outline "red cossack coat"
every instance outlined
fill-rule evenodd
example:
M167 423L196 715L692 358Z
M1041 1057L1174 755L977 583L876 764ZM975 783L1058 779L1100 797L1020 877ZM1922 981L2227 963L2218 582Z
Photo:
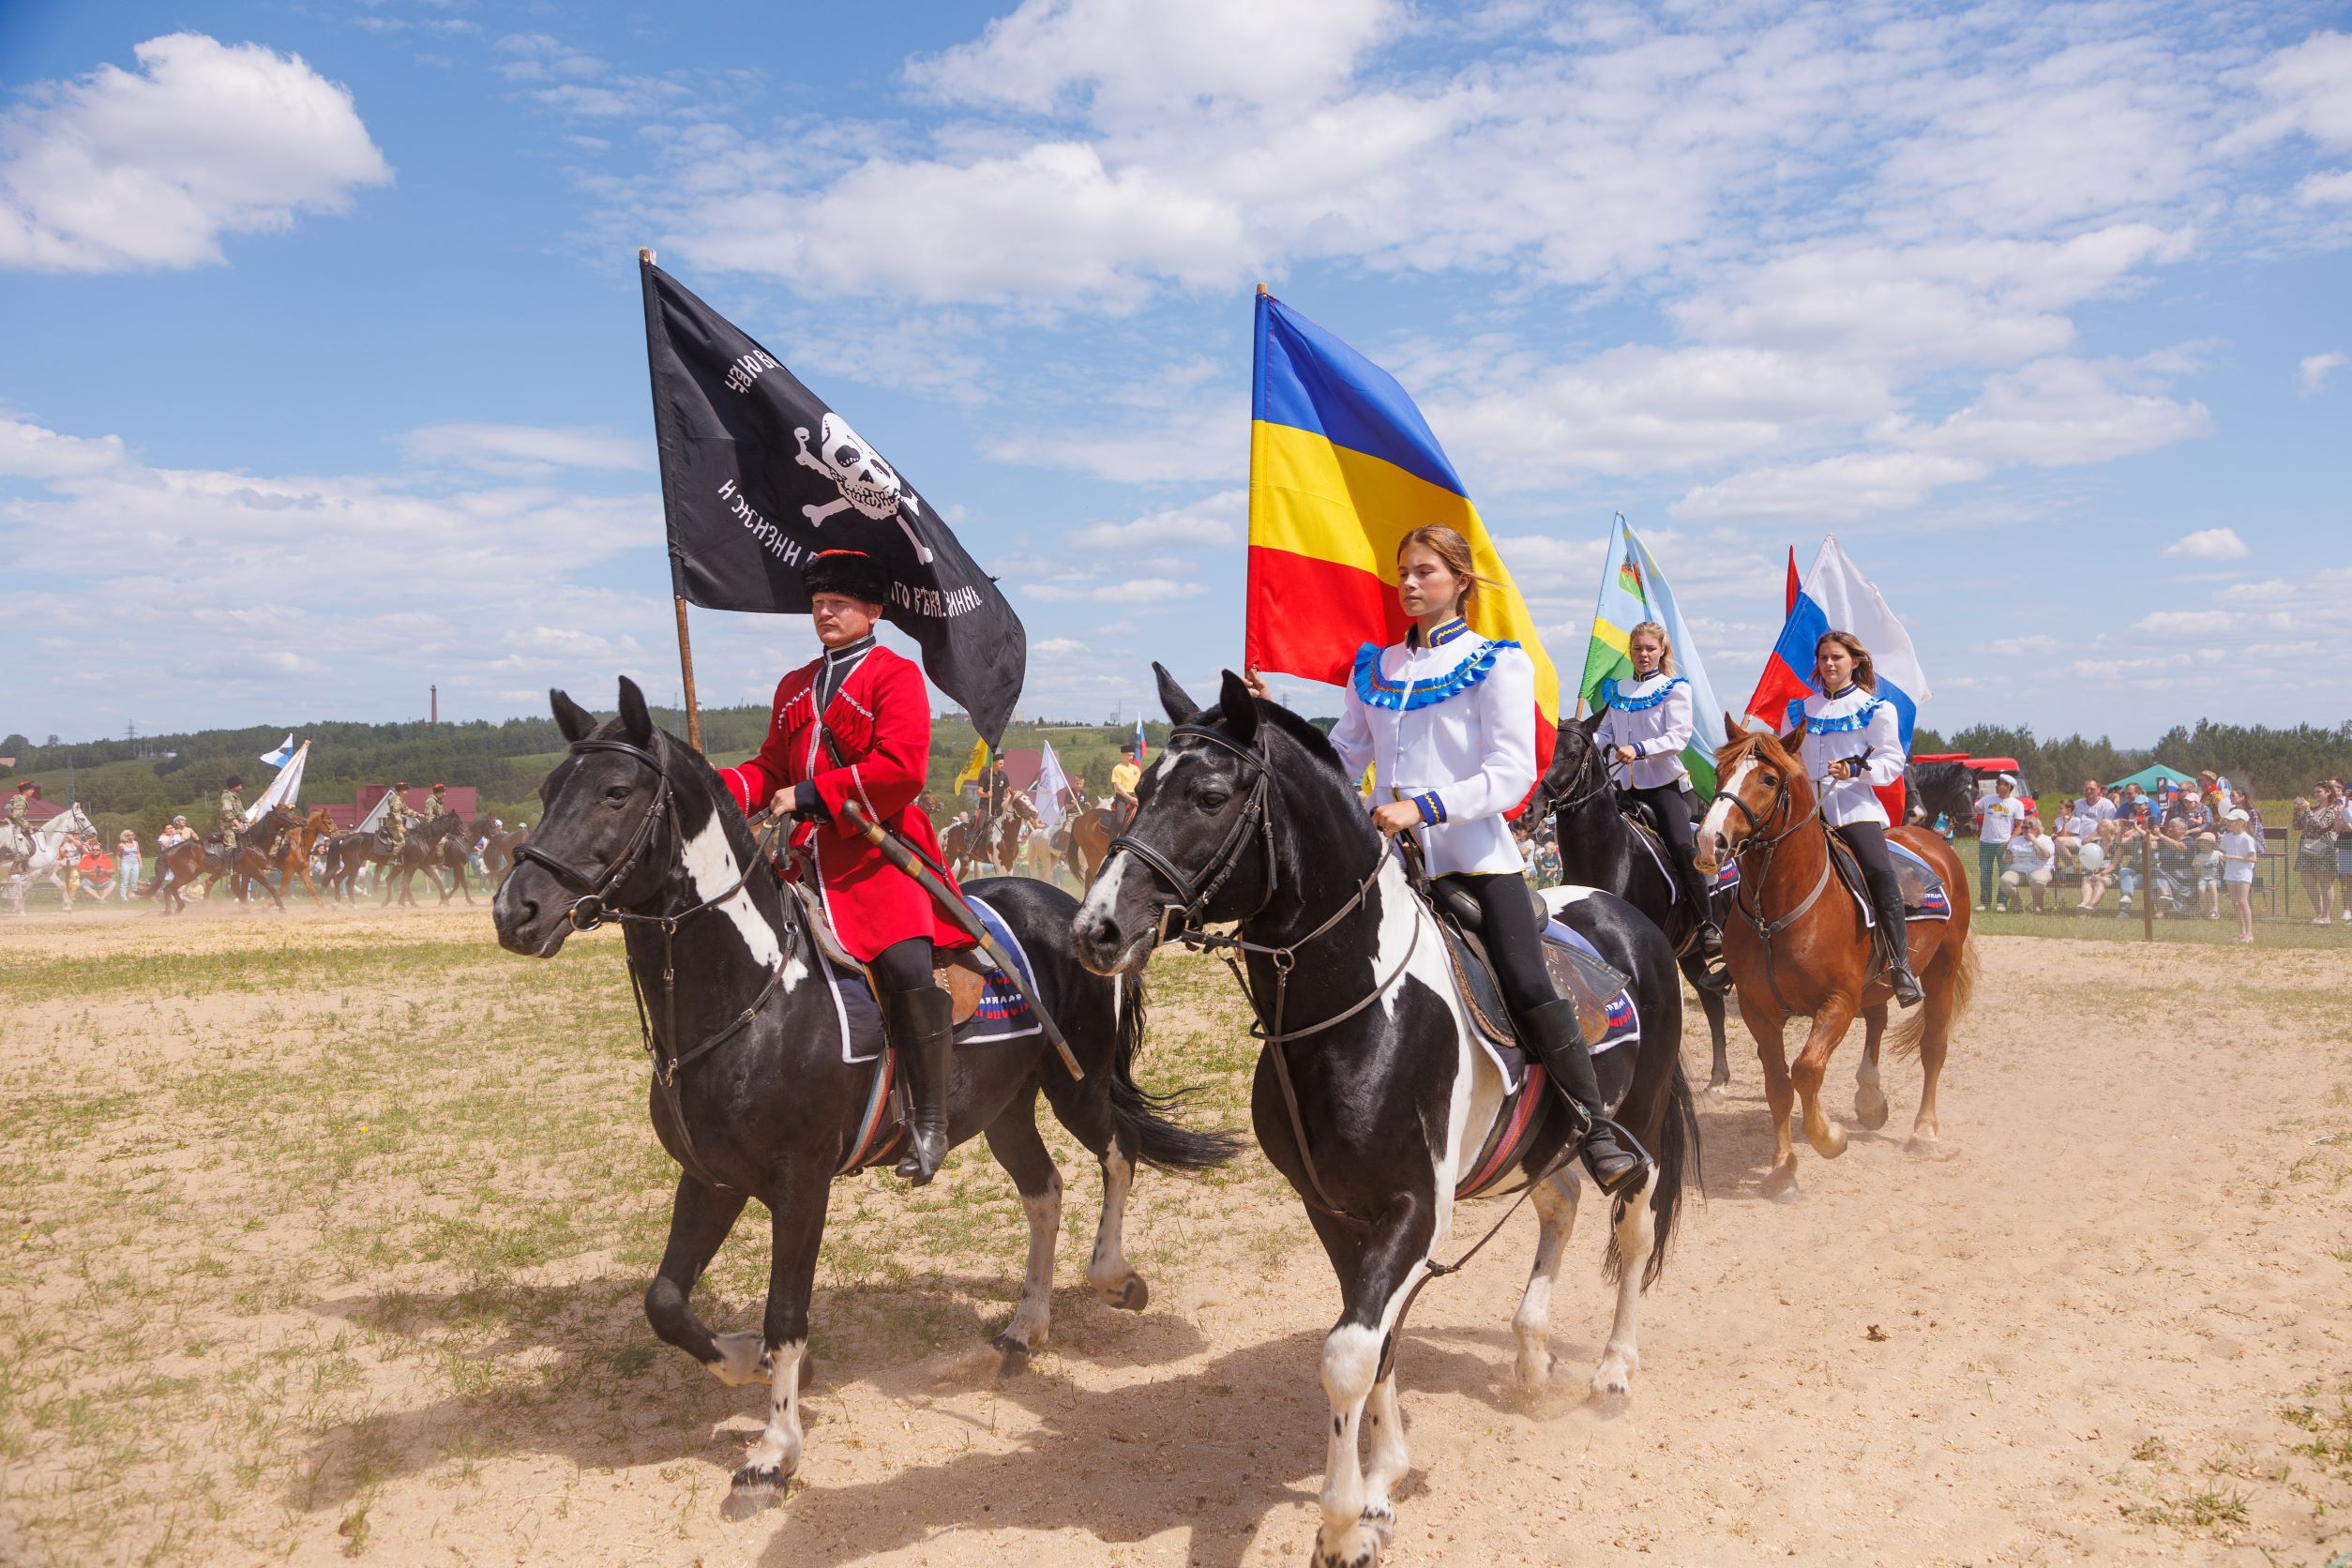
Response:
M719 774L746 815L766 806L779 789L810 781L834 821L796 824L792 843L813 844L822 898L844 947L860 960L870 960L896 941L927 936L942 948L969 947L972 941L920 885L841 822L841 802L854 799L870 819L891 829L939 868L942 857L932 822L914 803L926 781L931 724L924 678L916 663L877 645L846 679L822 716L840 763L826 752L814 716L814 687L822 658L786 676L776 687L769 733L756 758Z

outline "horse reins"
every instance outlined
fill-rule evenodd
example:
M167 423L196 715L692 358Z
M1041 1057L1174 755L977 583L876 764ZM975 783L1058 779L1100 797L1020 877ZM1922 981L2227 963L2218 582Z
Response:
M1811 809L1772 835L1763 835L1764 821L1779 821L1789 813L1793 804L1789 771L1784 770L1772 806L1761 819L1737 793L1721 796L1749 822L1749 837L1732 856L1737 859L1760 847L1764 852L1753 881L1756 906L1751 911L1747 897L1751 880L1743 875L1732 907L1758 936L1768 988L1786 1017L1797 1014L1778 988L1772 942L1809 911L1827 888L1832 870L1827 825L1823 824L1824 852L1821 875L1808 895L1776 922L1765 919L1762 903L1773 858L1780 845L1803 827L1819 820L1821 807L1818 792Z
M686 1171L705 1185L726 1193L736 1190L715 1179L698 1154L676 1085L681 1071L746 1028L778 988L791 957L789 946L758 995L734 1018L687 1050L677 1050L674 935L681 925L742 892L757 867L767 860L783 819L777 817L755 839L753 853L734 882L720 893L680 912L650 915L614 907L608 902L636 868L660 822L674 821L674 791L665 768L652 751L614 738L571 742L569 754L610 750L641 762L653 770L658 782L622 854L600 878L591 878L533 842L516 848L513 860L535 863L580 895L565 912L574 930L592 931L608 921L655 927L661 932L663 1030L657 1036L651 1024L642 984L633 963L628 970L641 1026L641 1041L652 1063L653 1078L678 1131Z

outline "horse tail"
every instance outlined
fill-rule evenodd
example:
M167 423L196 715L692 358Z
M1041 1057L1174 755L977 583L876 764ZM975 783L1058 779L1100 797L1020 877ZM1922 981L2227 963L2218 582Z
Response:
M1230 1133L1193 1131L1172 1119L1182 1101L1197 1091L1180 1091L1161 1096L1139 1086L1132 1076L1132 1063L1142 1043L1146 1016L1145 986L1139 974L1116 977L1117 1036L1108 1089L1111 1112L1122 1130L1130 1135L1142 1163L1168 1170L1199 1171L1228 1162L1243 1150L1243 1141Z
M1949 1009L1942 1015L1946 1031L1956 1025L1970 1007L1980 973L1980 957L1972 942L1964 941L1954 968ZM1885 1048L1898 1060L1917 1059L1933 1007L1932 1003L1906 1011L1886 1033Z
M1662 1275L1686 1184L1704 1196L1701 1135L1690 1085L1677 1054L1667 1090L1667 1101L1654 1154L1658 1164L1658 1177L1651 1199L1655 1221L1654 1243L1643 1270L1641 1285L1645 1290ZM1606 1276L1612 1284L1621 1278L1623 1264L1615 1229L1612 1225L1604 1263Z

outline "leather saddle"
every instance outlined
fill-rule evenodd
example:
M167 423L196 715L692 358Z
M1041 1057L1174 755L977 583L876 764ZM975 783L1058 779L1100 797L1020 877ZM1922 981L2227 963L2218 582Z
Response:
M1948 919L1949 902L1942 883L1928 866L1903 846L1890 838L1888 849L1907 921ZM1832 862L1841 882L1863 914L1865 924L1876 929L1876 912L1859 862L1846 843L1833 833L1830 837Z
M978 947L939 950L935 955L934 981L951 999L953 1023L960 1026L973 1017L979 1007L991 968ZM849 954L841 943L817 895L799 881L784 883L797 902L805 925L824 959L845 972L866 976L869 989L875 989L864 965Z
M1473 897L1455 884L1435 881L1425 884L1429 904L1444 936L1449 967L1473 1024L1487 1040L1509 1050L1518 1050L1515 1030L1500 991L1484 939L1484 911ZM1545 939L1545 961L1558 994L1576 1005L1579 1025L1589 1042L1602 1042L1609 1033L1608 1003L1623 990L1629 979L1595 957L1547 935ZM1539 927L1550 922L1549 910L1531 887L1525 889Z

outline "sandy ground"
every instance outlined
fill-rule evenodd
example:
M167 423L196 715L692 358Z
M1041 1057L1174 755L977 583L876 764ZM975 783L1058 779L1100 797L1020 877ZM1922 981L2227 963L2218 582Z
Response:
M914 1251L968 1192L981 1220L944 1266L828 1262L802 1480L782 1510L730 1523L718 1504L761 1407L760 1390L724 1391L645 1330L635 1307L669 1180L643 1121L630 1041L568 1076L556 1045L482 1092L584 1120L592 1168L554 1152L483 1176L416 1127L373 1185L363 1148L335 1201L260 1224L228 1261L190 1239L288 1180L185 1088L256 1068L254 1041L376 1003L430 1021L415 978L353 972L298 999L207 979L221 956L445 949L480 941L480 962L431 984L496 1025L521 963L491 953L482 914L240 916L211 910L181 921L38 919L0 928L0 977L128 959L146 997L39 998L0 1012L0 1135L24 1204L1 1429L0 1560L282 1561L1230 1564L1301 1561L1313 1534L1325 1418L1317 1355L1337 1292L1295 1202L1259 1162L1215 1191L1147 1175L1130 1237L1154 1295L1142 1315L1114 1313L1083 1289L1083 1244L1063 1247L1052 1344L1027 1376L1001 1380L975 1347L1010 1306L1021 1244L1008 1183L973 1162L919 1196L865 1177L836 1209L843 1234ZM1531 1399L1512 1388L1509 1326L1534 1232L1525 1211L1469 1271L1422 1296L1400 1361L1413 1457L1390 1560L1400 1562L2329 1562L2352 1543L2352 970L2334 954L2194 952L2006 937L1986 942L1983 983L1946 1073L1940 1155L1905 1152L1917 1071L1891 1063L1887 1129L1860 1131L1846 1103L1858 1037L1832 1068L1852 1149L1834 1163L1803 1150L1798 1201L1761 1199L1771 1142L1752 1053L1735 1023L1731 1092L1701 1102L1707 1187L1644 1309L1641 1367L1626 1409L1599 1409L1583 1393L1608 1323L1591 1201L1553 1305L1555 1384ZM527 1213L551 1195L638 1228L625 1245L594 1230L506 1269L472 1337L431 1340L414 1325L465 1291L415 1240L416 1214ZM1151 1051L1173 1079L1206 1074L1168 1054L1237 1021L1203 971L1165 993ZM121 1388L124 1375L184 1389L127 1438L58 1392ZM731 1241L714 1319L753 1321L766 1248L761 1226ZM144 1203L138 1225L74 1208L68 1187L153 1143L109 1211ZM1072 1230L1093 1225L1094 1176L1064 1158ZM234 1462L246 1428L276 1423L284 1439ZM155 1480L95 1490L87 1471L112 1464ZM41 1120L73 1095L92 1097L83 1123ZM626 1007L611 972L573 971ZM1453 1251L1489 1222L1468 1208ZM251 1368L303 1367L275 1387Z

